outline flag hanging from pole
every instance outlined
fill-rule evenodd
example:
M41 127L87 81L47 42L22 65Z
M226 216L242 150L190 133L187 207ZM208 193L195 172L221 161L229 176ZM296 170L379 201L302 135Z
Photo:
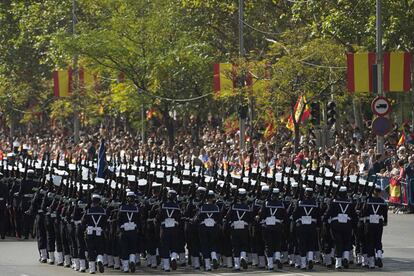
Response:
M301 123L305 122L310 116L310 109L308 104L307 103L305 96L299 96L299 97L294 107L294 117L296 122ZM294 124L292 115L290 115L287 122L286 126L289 130L294 131ZM304 107L304 110L302 116L301 115L302 110Z
M72 69L70 68L66 70L61 70L55 71L53 72L54 90L54 96L57 97L69 97L71 93L72 87L72 80L73 82L72 75Z
M99 149L98 156L97 175L97 177L103 178L105 177L105 173L107 169L106 151L105 146L105 142L103 138L101 141L101 143Z
M411 86L411 57L410 53L406 52L385 52L384 55L384 91L389 92L406 92L410 90Z
M372 68L375 63L375 53L362 52L360 53L347 53L347 85L348 91L354 93L354 92L365 93L372 93L373 89L372 72Z

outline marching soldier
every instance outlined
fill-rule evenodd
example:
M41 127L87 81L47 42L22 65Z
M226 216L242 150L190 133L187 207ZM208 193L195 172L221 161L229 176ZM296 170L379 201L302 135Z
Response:
M96 274L96 263L98 264L98 268L100 273L104 272L103 258L104 248L104 243L105 241L103 233L107 222L106 213L105 209L100 205L101 196L97 194L93 194L91 207L87 210L82 219L83 224L86 226L86 240L88 256L89 266L89 270L90 274Z
M314 255L314 251L316 247L317 239L317 228L320 224L320 219L319 208L313 195L313 188L305 188L304 199L299 201L295 207L292 217L293 217L293 221L296 225L296 231L297 237L300 256L300 269L305 270L307 264L309 269L313 268Z
M205 202L201 205L195 220L198 225L198 230L201 247L201 251L203 256L205 268L206 271L211 271L211 261L212 261L214 269L217 269L219 265L217 253L217 245L218 239L219 225L221 221L221 213L219 207L215 202L214 190L209 190L206 196Z
M387 219L388 207L385 201L381 196L382 189L380 185L376 185L373 190L372 195L366 202L363 207L362 215L365 219L365 236L367 244L368 264L371 269L375 268L375 264L379 267L383 267L382 258L382 241L383 227L387 225Z
M135 202L135 193L132 191L128 191L126 197L127 195L127 200L126 204L121 205L118 212L118 224L120 231L119 239L121 247L121 252L122 268L123 272L128 272L129 269L131 273L135 272L136 255L138 242L138 232L140 229L140 211L138 207Z
M335 246L335 254L336 260L335 269L348 268L350 257L350 252L352 252L352 230L357 221L357 218L354 205L347 196L347 187L343 186L339 188L338 197L331 201L325 215L325 219L330 225L332 236Z
M233 252L234 262L234 270L240 270L240 266L247 270L248 265L247 260L247 252L249 248L249 229L248 227L252 220L251 215L251 211L249 206L246 202L247 191L243 188L238 189L237 198L235 202L231 207L228 212L226 216L226 222L230 224L231 228L231 240Z
M179 245L177 240L177 236L184 234L179 232L180 227L178 227L181 222L181 210L176 200L177 198L177 192L174 190L169 190L168 193L166 202L162 203L161 207L157 216L157 219L160 223L160 256L162 259L162 264L163 270L167 272L170 271L170 266L172 270L177 270L178 249Z
M282 268L281 255L281 244L283 236L283 226L287 219L287 214L283 202L279 198L279 188L272 188L270 199L267 199L262 207L258 216L260 222L262 227L262 233L264 241L267 259L267 266L269 270L273 270L273 265L275 261L279 270ZM262 187L262 191L267 189L270 189L266 186Z

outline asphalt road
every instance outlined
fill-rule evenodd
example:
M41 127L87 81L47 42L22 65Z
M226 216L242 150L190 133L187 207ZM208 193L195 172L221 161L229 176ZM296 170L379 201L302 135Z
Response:
M384 248L384 268L372 270L363 269L353 266L347 270L339 271L329 270L321 266L315 266L314 270L310 271L300 271L289 267L282 270L277 270L270 272L263 270L255 270L251 268L241 273L245 275L271 274L283 276L335 275L391 275L395 276L400 275L414 275L414 215L399 215L389 214L389 226L385 228L383 240ZM32 241L16 241L9 239L0 242L0 276L55 276L80 275L80 273L75 272L70 269L38 263L37 259L38 257L36 242ZM184 274L189 276L202 274L211 275L231 275L238 274L226 269L220 269L211 273L205 272L194 271L187 269L179 269L175 272L163 273L160 269L154 270L150 269L146 268L139 268L135 274L140 275L148 275L171 274L173 275ZM105 275L126 275L118 271L107 270Z

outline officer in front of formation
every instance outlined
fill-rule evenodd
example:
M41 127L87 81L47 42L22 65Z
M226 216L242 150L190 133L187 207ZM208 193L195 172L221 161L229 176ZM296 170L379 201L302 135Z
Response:
M335 269L348 268L350 257L350 251L352 251L352 239L353 237L352 232L358 220L356 213L354 204L352 202L348 197L347 192L347 187L343 186L339 188L338 196L331 201L324 217L326 222L330 224L331 233L335 248L335 254L336 260Z
M286 210L283 203L279 198L279 188L273 188L269 199L267 199L261 209L257 218L260 221L262 229L262 234L265 245L265 249L267 258L267 266L269 270L273 270L274 261L277 265L278 269L282 269L281 256L281 247L283 236L283 225L287 220L287 215ZM270 189L266 186L261 189Z
M121 205L118 211L118 216L117 220L120 234L119 235L120 248L121 248L120 256L122 261L122 272L129 272L135 273L136 253L138 250L137 246L138 244L138 233L140 230L140 212L139 208L135 202L136 194L132 191L128 191L126 195L127 201L126 203Z
M237 194L235 201L230 208L225 218L226 222L231 225L231 241L233 250L234 264L234 270L240 270L240 265L243 269L247 269L248 266L247 253L249 249L249 226L252 220L250 207L247 203L247 198L246 200L247 193L245 188L239 188Z
M362 212L362 216L364 219L365 225L365 235L367 246L368 264L369 268L374 269L376 264L379 268L383 266L382 259L383 250L382 245L382 241L383 227L387 225L388 219L387 212L388 214L388 207L386 202L381 196L382 189L380 185L376 185L373 192L371 197L367 199L363 207Z
M219 206L215 202L215 195L213 190L209 190L206 195L206 199L201 205L197 214L195 217L195 222L197 223L202 256L203 256L205 269L207 271L211 271L211 262L212 260L214 270L219 267L219 262L217 254L218 242L220 228L220 225L222 218L221 212Z
M314 251L316 251L317 247L318 238L317 233L317 229L321 225L319 208L317 204L316 200L313 196L313 188L307 187L305 189L304 198L297 203L294 210L292 215L293 221L296 225L296 229L297 241L299 249L300 259L300 269L305 270L307 264L309 269L313 269L314 255Z
M96 271L96 263L98 264L98 268L100 273L104 272L103 258L105 241L104 232L107 222L106 210L100 205L101 197L99 194L92 194L92 202L90 208L87 210L82 219L82 221L86 228L86 242L88 255L89 267L89 272L93 275Z
M179 244L177 238L178 235L182 235L179 230L180 229L179 224L182 223L182 216L180 207L177 201L177 191L170 189L168 192L166 202L162 203L157 215L157 220L161 226L160 227L160 256L162 260L162 267L164 271L170 271L170 266L172 270L177 270L177 264Z

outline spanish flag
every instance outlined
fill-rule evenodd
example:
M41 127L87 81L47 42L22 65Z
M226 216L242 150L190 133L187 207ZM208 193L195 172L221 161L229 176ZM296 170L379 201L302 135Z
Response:
M215 63L214 66L213 84L215 93L219 93L221 91L233 89L236 85L237 84L235 84L237 72L236 74L236 68L230 63Z
M402 133L397 145L397 147L401 147L400 146L405 144L406 140L406 136L405 131L402 131Z
M406 52L385 52L384 55L384 91L391 92L398 92L409 91L411 87L411 57L410 53Z
M370 93L373 91L372 82L372 68L375 63L376 56L375 53L362 52L358 53L347 53L347 87L349 92Z
M299 96L299 97L294 107L294 111L295 121L301 123L305 122L310 116L310 109L308 104L307 103L305 96ZM290 115L287 122L286 126L289 130L294 131L294 124L292 115ZM304 110L302 115L300 118L300 114L303 108L304 108Z
M98 90L97 80L97 76L93 74L90 70L86 70L83 68L82 67L79 71L79 85L80 89L89 90Z
M54 96L57 97L69 97L71 93L72 87L72 71L70 68L66 70L53 71L54 89Z

